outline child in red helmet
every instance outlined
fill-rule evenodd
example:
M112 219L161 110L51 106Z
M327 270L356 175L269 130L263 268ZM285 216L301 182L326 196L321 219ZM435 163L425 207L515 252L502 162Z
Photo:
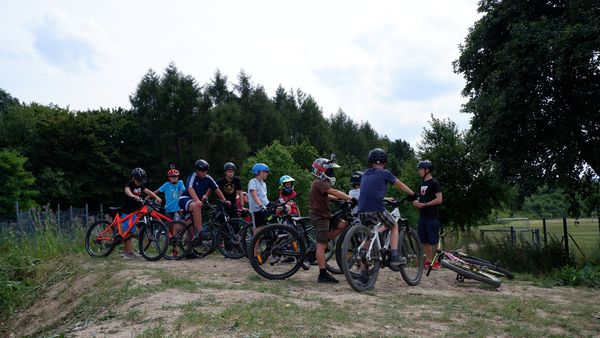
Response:
M178 200L182 193L186 189L183 183L179 178L180 173L175 167L174 165L171 165L167 173L168 181L156 190L154 192L156 195L160 192L164 193L165 197L165 215L170 218L174 220L178 219L178 213L180 209L178 205Z

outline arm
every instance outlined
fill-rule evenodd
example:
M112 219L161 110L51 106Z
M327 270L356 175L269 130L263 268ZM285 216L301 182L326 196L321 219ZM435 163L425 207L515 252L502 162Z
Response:
M208 189L204 195L202 197L202 201L203 201L207 200L213 190L210 188L208 188ZM218 187L217 190L219 190Z
M429 207L442 204L443 200L443 197L441 192L439 192L435 194L436 198L426 203L421 203L417 201L416 200L414 204L417 208L421 209L422 208Z
M189 187L187 190L194 202L198 203L200 206L204 206L203 205L202 201L201 201L193 188L194 187Z
M124 191L127 196L134 199L138 200L142 199L140 197L135 195L132 193L130 188L129 187L125 187Z
M154 192L147 188L144 191L147 195L155 199L156 199L159 204L163 202L162 201Z
M334 189L329 189L327 192L329 196L335 197L334 198L334 199L351 200L352 200L352 197L338 190Z
M221 188L217 188L215 191L215 192L220 200L224 203L230 204L231 203L227 200L225 198L221 190L219 189Z
M242 190L238 190L237 193L238 193L238 197L240 202L241 208L244 209L244 203L243 192Z
M256 190L250 190L250 192L251 196L257 205L257 206L261 207L263 206L262 203L259 198Z
M394 186L398 188L407 194L411 196L412 196L415 194L407 185L400 181L401 180L396 179L396 181L394 184Z

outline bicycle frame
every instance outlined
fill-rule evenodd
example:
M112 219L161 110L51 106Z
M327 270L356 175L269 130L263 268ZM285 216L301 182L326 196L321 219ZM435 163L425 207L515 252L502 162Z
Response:
M490 269L467 262L456 256L451 253L438 249L432 261L435 262L444 258L457 262L461 264L468 269L473 271L477 271L489 277L501 277L505 274ZM426 275L429 276L429 275L433 267L430 266ZM456 253L459 255L461 253Z
M101 240L110 240L110 237L104 237L106 233L111 232L112 234L114 226L117 228L117 232L122 239L126 239L132 236L131 231L134 227L136 225L143 219L145 221L142 223L147 223L147 215L150 214L154 215L155 211L149 212L147 205L143 207L130 214L123 218L122 219L118 212L117 212L114 219L108 227L101 232L98 239ZM127 230L122 231L122 223L129 220L129 225ZM133 216L137 216L135 220L133 220ZM157 216L161 214L156 213Z

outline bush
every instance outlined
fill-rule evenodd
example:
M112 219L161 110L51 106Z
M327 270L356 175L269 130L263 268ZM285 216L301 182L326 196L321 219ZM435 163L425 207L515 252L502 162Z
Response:
M589 264L587 264L582 267L567 266L557 269L546 278L546 282L543 284L549 284L552 286L583 286L587 287L600 288L600 266Z

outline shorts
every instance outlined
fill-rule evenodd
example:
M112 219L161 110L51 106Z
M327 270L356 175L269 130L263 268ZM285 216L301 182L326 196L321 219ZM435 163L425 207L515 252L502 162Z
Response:
M190 197L188 196L184 196L179 198L178 203L179 208L185 210L183 211L189 212L189 206L193 201L194 200Z
M317 243L323 244L327 244L329 242L330 222L330 218L326 218L321 216L311 214L310 217L312 223L315 229Z
M386 228L391 229L396 226L396 221L392 215L386 210L380 212L359 212L359 217L361 224L370 227L379 223L383 224Z
M125 220L120 223L121 227L121 231L122 233L126 232L129 228L130 223L134 223L137 217L137 215L133 215L130 219ZM134 234L136 230L137 224L134 224L130 231L131 234ZM126 218L129 214L122 213L120 216L122 220L123 219Z
M253 212L252 213L252 218L255 229L256 228L260 227L266 224L266 220L267 212L262 210L261 211Z
M419 238L423 244L437 245L439 241L439 236L440 220L437 218L420 218L418 224L418 232Z

